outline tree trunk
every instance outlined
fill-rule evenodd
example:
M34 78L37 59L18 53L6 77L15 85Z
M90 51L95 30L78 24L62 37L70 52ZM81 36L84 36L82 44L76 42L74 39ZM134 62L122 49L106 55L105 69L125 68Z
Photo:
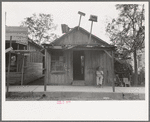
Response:
M137 62L137 50L135 49L133 54L134 56L134 85L138 85L138 75Z

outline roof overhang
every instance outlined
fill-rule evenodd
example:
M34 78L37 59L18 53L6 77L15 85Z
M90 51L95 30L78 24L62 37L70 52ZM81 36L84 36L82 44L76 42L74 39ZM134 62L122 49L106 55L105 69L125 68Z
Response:
M10 41L13 43L25 45L28 45L28 41L26 40L22 41L24 40L20 41L22 40L6 40L6 43L10 43Z
M9 52L18 54L31 53L35 53L39 51L31 50L12 50Z
M31 39L28 38L28 43L30 43L41 49L43 49L42 45L40 45L35 42Z
M115 46L105 47L102 45L98 45L92 44L88 45L87 43L87 45L85 44L83 45L64 45L58 46L48 45L44 45L44 48L51 50L115 50L116 47Z

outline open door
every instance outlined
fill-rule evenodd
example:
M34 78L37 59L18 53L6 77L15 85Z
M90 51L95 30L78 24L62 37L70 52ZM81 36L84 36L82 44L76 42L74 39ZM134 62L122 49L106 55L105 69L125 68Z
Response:
M73 51L73 80L84 80L84 51Z

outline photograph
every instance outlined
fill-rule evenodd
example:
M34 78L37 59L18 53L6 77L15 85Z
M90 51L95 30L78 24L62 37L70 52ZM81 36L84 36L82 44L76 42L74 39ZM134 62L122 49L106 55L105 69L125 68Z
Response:
M89 102L93 102L97 104L105 104L105 108L110 102L114 108L119 109L116 104L121 105L121 102L147 102L148 86L149 82L147 78L146 71L148 70L147 59L149 40L146 31L148 32L148 2L79 2L75 1L71 2L52 2L2 2L2 32L3 36L1 46L2 44L3 62L2 60L3 77L2 82L3 100L6 104L11 103L11 104L24 103L24 105L30 103L39 104L41 105L43 101L47 104L54 103L69 106L69 105L81 102L87 104ZM138 118L135 111L134 117ZM144 118L147 114L145 114L140 118ZM144 111L148 110L146 108L142 110ZM109 117L105 120L110 120ZM118 102L114 105L113 103Z

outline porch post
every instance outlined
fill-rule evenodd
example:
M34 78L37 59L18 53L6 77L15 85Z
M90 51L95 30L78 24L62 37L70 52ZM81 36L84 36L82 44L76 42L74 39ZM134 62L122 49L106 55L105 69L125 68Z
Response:
M47 76L48 78L47 73L47 67L48 69L47 64L47 52L48 54L47 49L45 49L44 53L45 51L44 60L44 66L45 64L44 68L45 66L44 73L44 91L46 91L46 87L47 83L46 84L47 80Z
M25 60L24 62L25 57L23 53L23 57L22 70L21 81L21 85L23 85L24 75L24 68ZM25 46L24 49L25 51Z
M112 50L112 74L113 72L112 77L112 81L113 79L112 84L113 88L113 92L115 92L115 88L114 77L114 52Z
M23 53L23 57L22 70L21 81L21 85L23 85L24 73L24 55Z
M19 57L17 53L17 73L19 70L19 65L18 67L19 63L18 64L19 61L18 57ZM17 50L19 50L19 44L17 44Z

